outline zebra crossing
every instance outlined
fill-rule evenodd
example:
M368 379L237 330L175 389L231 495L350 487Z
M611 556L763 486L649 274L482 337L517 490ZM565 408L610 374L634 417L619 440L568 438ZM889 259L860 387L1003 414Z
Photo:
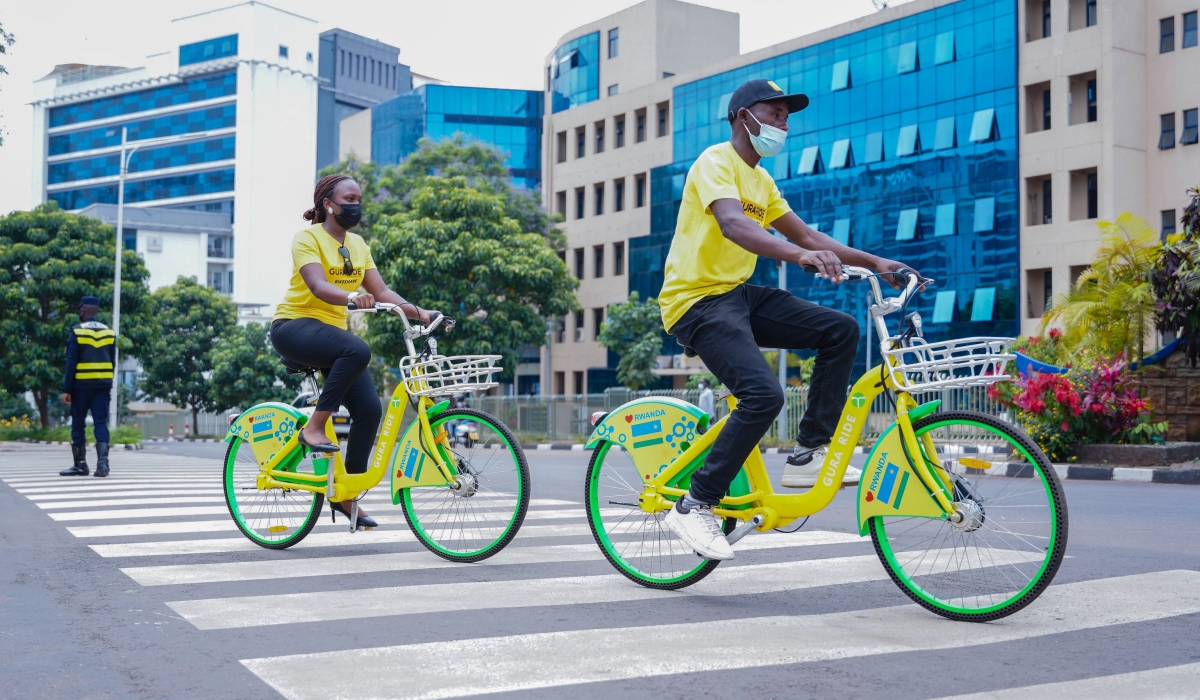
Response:
M302 543L284 552L264 550L238 534L225 506L215 461L142 452L115 453L112 476L106 479L57 477L67 451L43 449L0 465L0 481L23 498L48 527L61 528L161 603L160 613L184 624L191 634L218 637L232 662L286 698L438 698L541 691L551 697L626 695L672 697L663 684L683 675L734 672L759 676L774 669L857 660L865 668L886 664L897 654L962 651L986 657L1007 643L1049 644L1048 640L1200 615L1200 572L1185 569L1062 581L1018 615L986 625L947 622L912 604L894 588L868 540L851 533L817 529L749 536L737 544L738 558L682 592L639 587L614 571L590 537L581 503L563 495L536 493L524 525L511 545L491 559L470 566L443 561L421 547L382 487L361 502L382 527L357 534L324 518ZM1195 697L1200 663L1175 664L1159 668L1012 687L996 678L953 700L1030 697ZM369 624L380 638L321 646L321 630L345 624ZM820 597L827 607L796 613L794 602Z

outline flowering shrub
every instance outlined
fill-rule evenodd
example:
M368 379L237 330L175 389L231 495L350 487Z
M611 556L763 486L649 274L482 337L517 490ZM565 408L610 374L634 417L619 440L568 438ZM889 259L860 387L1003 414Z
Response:
M1023 354L1037 361L1048 364L1060 366L1066 366L1070 364L1068 351L1063 341L1063 334L1058 328L1049 329L1047 336L1020 336L1012 346L1012 350Z
M1100 443L1143 444L1166 432L1167 422L1151 422L1151 404L1142 395L1143 385L1134 374L1126 371L1123 357L1079 365L1063 376L1033 372L1031 377L1022 377L1011 383L994 385L989 391L992 397L1016 412L1016 421L1053 461L1074 461L1072 453L1076 445Z

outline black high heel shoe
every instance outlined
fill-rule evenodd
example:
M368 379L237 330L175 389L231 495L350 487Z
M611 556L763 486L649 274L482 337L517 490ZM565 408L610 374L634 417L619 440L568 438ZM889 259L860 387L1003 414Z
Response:
M341 513L349 520L350 514L343 504L343 502L337 502L329 501L331 512L331 520L336 523L336 513ZM357 527L367 528L370 529L378 526L378 523L368 516L360 512L357 521Z
M336 445L330 443L317 445L311 444L305 440L303 431L297 432L297 441L302 445L314 452L321 453L335 453L340 451L340 448Z

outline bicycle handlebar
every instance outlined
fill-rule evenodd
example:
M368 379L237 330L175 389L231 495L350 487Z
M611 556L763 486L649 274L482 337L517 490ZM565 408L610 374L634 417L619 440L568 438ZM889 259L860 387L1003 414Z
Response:
M436 311L431 312L431 320L427 327L421 324L411 325L408 318L402 312L401 305L381 302L376 302L372 308L359 308L352 299L347 304L347 310L351 312L374 313L381 311L393 313L403 320L406 330L404 335L406 340L417 337L430 335L440 324L447 331L451 330L457 322Z
M877 315L886 315L904 308L913 295L920 289L935 284L935 279L921 277L905 267L894 272L878 273L867 268L842 264L843 275L848 280L858 280L867 279L871 284L875 302L882 310ZM891 275L896 282L905 286L899 297L884 299L878 280L882 275ZM810 265L803 265L804 271L815 274L819 272L817 267Z

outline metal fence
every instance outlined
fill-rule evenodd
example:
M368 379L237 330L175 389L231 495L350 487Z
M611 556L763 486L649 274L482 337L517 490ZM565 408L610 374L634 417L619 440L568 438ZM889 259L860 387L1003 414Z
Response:
M190 411L180 411L131 416L123 420L123 424L134 425L141 429L144 438L167 438L172 425L175 438L181 438L188 434L193 437L197 436L210 437L223 437L228 429L228 419L222 414L199 413L197 424L192 426L192 415Z

